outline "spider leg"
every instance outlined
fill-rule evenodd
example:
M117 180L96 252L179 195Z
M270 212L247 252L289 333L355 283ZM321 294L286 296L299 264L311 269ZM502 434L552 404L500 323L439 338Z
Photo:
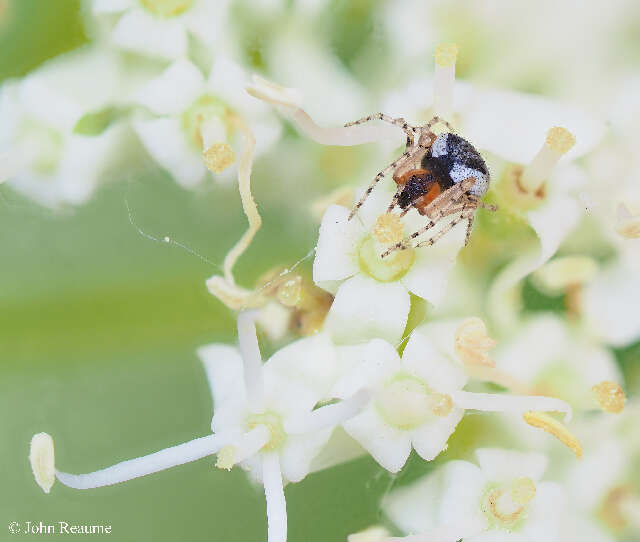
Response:
M451 124L447 121L437 116L435 116L423 127L427 129L427 130L431 130L431 127L435 126L436 124L440 123L446 126L450 131L451 132L455 132L455 130Z
M399 187L398 187L395 194L394 195L391 202L388 207L386 211L386 213L390 213L396 205L399 198L401 192L401 188Z
M361 124L375 120L381 120L388 123L399 127L407 133L407 135L413 137L413 133L417 132L417 128L409 125L404 118L394 118L389 116L382 113L376 113L351 122L346 123L344 126L347 127Z
M362 205L372 191L376 184L390 171L396 168L398 164L410 156L410 151L405 151L399 158L395 160L376 175L374 179L361 198L356 204L353 208L349 215L348 220L351 220L358 210Z
M429 223L402 240L387 249L380 257L384 258L396 250L405 250L410 248L410 241L421 235L435 226L440 219L450 215L463 212L470 207L466 201L464 204L453 205L447 208L443 208L438 212L438 216L431 219Z
M439 231L435 235L429 239L425 241L421 242L414 246L414 248L419 248L425 246L431 246L436 243L439 239L449 232L454 227L463 220L471 218L473 215L468 208L465 207L455 219L450 222Z
M472 214L468 219L465 237L465 241L464 245L467 246L470 238L475 218L475 214Z

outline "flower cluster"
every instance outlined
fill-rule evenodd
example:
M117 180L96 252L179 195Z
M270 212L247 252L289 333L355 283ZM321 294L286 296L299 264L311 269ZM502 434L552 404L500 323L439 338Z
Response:
M388 541L406 534L409 542L531 542L561 540L608 540L639 533L640 487L630 482L634 462L640 458L640 444L631 429L637 406L626 407L625 381L611 348L637 342L640 332L632 296L638 295L638 210L626 201L618 205L615 226L609 209L598 209L591 220L608 224L616 257L603 268L593 255L562 251L585 219L583 201L596 191L581 157L591 154L604 136L603 125L578 109L521 93L481 89L454 79L458 47L444 44L436 49L433 77L419 77L380 99L396 126L358 123L345 127L322 126L300 92L255 75L245 91L247 73L224 36L229 3L203 0L92 0L88 16L98 44L52 62L22 80L4 85L0 107L5 114L1 137L0 179L49 207L86 202L110 168L134 149L143 150L186 190L201 186L212 173L219 180L236 178L249 228L225 257L222 273L206 280L207 290L237 315L237 345L209 344L197 349L214 402L211 434L86 474L58 471L53 438L45 432L33 436L29 460L37 483L48 494L56 481L78 490L115 484L213 455L219 469L241 468L265 490L269 542L287 541L286 484L301 482L309 474L366 454L391 474L403 470L411 453L437 465L426 477L386 494L380 506L396 532L377 525L350 536L350 541ZM266 270L252 287L239 286L232 270L263 224L250 184L255 155L269 151L283 132L282 116L314 144L347 147L374 142L378 156L389 156L388 179L380 172L372 185L333 192L313 206L321 219L310 279L294 266ZM402 160L412 145L444 154L454 131L474 143L489 167L491 182L484 205L467 179L437 189L432 202L448 201L451 220L407 204L400 213L389 212L401 194ZM449 441L469 411L487 413L498 448L477 447L474 458L449 456ZM524 309L524 283L551 298L563 296L567 311L532 315ZM445 126L421 134L404 120L446 119ZM467 216L466 201L476 201L478 220L472 233L457 223ZM359 91L339 76L333 78L348 102L358 103ZM100 82L77 76L89 65L100 74ZM431 239L420 246L406 243L428 229ZM263 361L259 337L276 352ZM125 60L133 53L140 58L134 69ZM297 56L281 53L295 66Z

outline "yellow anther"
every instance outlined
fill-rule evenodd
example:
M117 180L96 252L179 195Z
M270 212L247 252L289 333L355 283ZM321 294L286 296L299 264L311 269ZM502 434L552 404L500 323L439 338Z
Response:
M494 362L489 356L487 352L496 346L496 341L488 336L485 324L479 317L472 317L464 320L457 330L455 336L455 351L463 363L471 365L481 365L491 367L495 366Z
M29 458L35 480L45 493L49 493L55 481L55 464L54 445L52 437L46 433L38 433L32 437Z
M433 392L430 394L431 404L431 410L433 414L440 417L444 417L448 416L451 412L453 408L453 400L449 394L442 394L437 392Z
M390 213L386 213L379 216L373 228L373 235L378 242L382 244L389 244L396 243L402 240L404 236L404 225L398 216Z
M444 43L439 45L436 49L434 53L434 57L437 64L442 67L449 67L455 63L457 58L458 50L458 46L454 43Z
M223 142L219 142L213 144L203 152L203 159L207 168L214 173L221 173L235 162L235 154L231 146Z
M235 458L236 458L237 448L232 445L227 445L222 447L219 451L217 455L216 467L220 469L231 470L236 463Z
M193 0L140 0L143 6L154 14L163 17L170 17L179 15L190 8Z
M288 279L281 284L279 286L277 290L277 298L282 304L288 307L294 307L299 304L302 296L302 286L303 282L302 277L298 275Z
M619 413L623 411L626 400L626 396L620 385L612 381L602 381L591 388L596 401L603 410L608 413Z
M569 430L565 425L546 413L530 411L523 414L523 418L526 423L534 427L541 429L555 437L572 451L579 460L582 456L582 448L579 441Z
M563 127L553 127L547 132L546 141L547 146L554 151L562 155L566 154L574 145L576 141L576 137Z
M516 503L522 506L530 502L536 496L536 487L532 479L528 477L523 477L516 480L510 492L511 499Z

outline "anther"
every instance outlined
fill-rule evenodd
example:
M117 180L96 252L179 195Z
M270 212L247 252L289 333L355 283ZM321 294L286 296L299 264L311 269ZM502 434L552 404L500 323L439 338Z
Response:
M612 381L602 381L592 387L592 392L596 401L603 411L610 413L619 413L623 411L626 400L626 396L620 385Z

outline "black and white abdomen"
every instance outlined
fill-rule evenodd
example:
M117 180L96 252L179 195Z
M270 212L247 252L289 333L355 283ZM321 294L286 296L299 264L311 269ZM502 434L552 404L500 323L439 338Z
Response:
M422 161L422 167L426 169L429 164L436 162L447 172L452 184L457 184L471 177L475 178L475 183L470 193L479 197L483 196L488 191L490 175L485 162L477 150L467 141L454 133L443 133L438 136Z

